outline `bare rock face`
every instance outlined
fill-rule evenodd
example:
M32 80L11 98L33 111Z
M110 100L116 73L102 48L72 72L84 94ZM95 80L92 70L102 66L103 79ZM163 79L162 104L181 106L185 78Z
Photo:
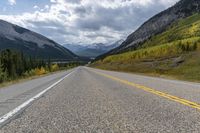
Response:
M195 13L199 13L200 11L200 0L181 0L172 7L156 15L143 24L142 26L130 35L127 38L119 47L110 51L107 55L120 53L129 49L133 49L138 47L143 42L154 35L161 33L171 24L179 19L188 17L189 16Z

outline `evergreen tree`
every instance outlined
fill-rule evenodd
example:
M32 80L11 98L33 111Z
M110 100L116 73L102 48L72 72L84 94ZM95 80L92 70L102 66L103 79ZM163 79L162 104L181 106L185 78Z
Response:
M48 59L48 65L47 63L48 67L48 70L51 71L51 61L49 57Z
M6 80L7 80L7 72L3 70L3 67L0 61L0 83L1 83Z

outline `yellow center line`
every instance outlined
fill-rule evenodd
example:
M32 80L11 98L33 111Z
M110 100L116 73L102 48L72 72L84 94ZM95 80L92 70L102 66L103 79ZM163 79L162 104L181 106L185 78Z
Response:
M106 74L95 71L92 71L102 76L109 78L113 80L118 81L127 85L138 88L139 89L143 90L147 92L149 92L156 95L163 97L167 99L169 99L173 101L177 102L190 107L200 110L200 104L194 102L181 98L159 91L145 86L131 82L127 81L128 80L123 80L116 77L111 76Z

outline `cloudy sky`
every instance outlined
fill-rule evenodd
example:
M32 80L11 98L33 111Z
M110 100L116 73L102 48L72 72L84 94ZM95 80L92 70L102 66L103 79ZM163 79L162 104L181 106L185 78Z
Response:
M135 30L145 21L157 13L175 4L179 0L0 0L0 19L2 19L10 22L24 27L37 32L50 38L56 41L61 44L70 43L88 44L101 42L104 43L109 43L114 42L120 39L125 39L129 34Z

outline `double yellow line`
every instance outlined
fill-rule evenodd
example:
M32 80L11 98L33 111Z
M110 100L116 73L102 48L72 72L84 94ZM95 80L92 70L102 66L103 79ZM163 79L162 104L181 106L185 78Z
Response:
M158 91L154 89L138 84L124 80L118 78L102 73L95 71L94 72L102 76L109 78L113 80L118 81L127 85L129 85L136 88L143 90L147 92L149 92L156 95L160 96L173 101L177 102L190 107L200 110L200 104L193 102L190 101L185 99L174 96L160 91Z

